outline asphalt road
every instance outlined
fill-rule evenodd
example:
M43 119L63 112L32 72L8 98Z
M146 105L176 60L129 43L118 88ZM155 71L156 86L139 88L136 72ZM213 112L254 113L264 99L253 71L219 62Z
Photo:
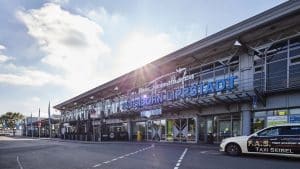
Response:
M197 146L151 143L134 144L132 143L103 143L99 144L64 142L49 140L9 139L0 136L0 169L300 169L300 160L290 158L259 156L249 156L231 157L218 152L217 147L207 146L203 145Z

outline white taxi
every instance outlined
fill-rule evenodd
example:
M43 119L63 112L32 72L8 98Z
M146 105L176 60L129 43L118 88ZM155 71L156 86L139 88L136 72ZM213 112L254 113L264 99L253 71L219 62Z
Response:
M266 128L256 132L248 136L244 136L234 137L223 139L220 145L220 151L225 152L230 155L239 155L242 153L260 154L271 155L278 155L294 157L300 157L300 123L290 124L279 125L271 127Z

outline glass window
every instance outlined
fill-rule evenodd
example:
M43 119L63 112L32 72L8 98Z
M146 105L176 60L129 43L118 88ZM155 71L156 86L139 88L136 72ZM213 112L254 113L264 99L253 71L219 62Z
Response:
M186 138L190 141L195 141L196 132L196 128L195 119L193 118L189 118L188 121L188 138Z
M287 79L287 61L285 60L281 60L283 61L279 61L271 63L267 65L267 84L268 90L272 90L281 89L287 87L286 83Z
M281 60L287 58L287 51L283 51L285 52L279 52L275 54L271 55L268 55L267 59L267 63L273 62L279 60Z
M213 69L213 64L208 64L210 65L206 65L202 67L202 73L210 71L214 70Z
M291 64L289 68L289 87L296 87L300 86L300 64Z
M291 62L289 63L294 64L299 64L300 62L300 57L295 57L297 58L291 58Z
M290 109L289 112L290 110L290 114L300 114L300 108L296 108L298 109Z
M263 67L261 66L257 67L255 67L255 72L262 72L263 71Z
M269 128L262 131L257 134L259 136L267 137L274 136L278 136L279 135L279 131L278 127L271 127L273 128Z
M281 127L280 130L280 135L300 135L300 126L284 126L286 127Z
M212 79L214 75L213 72L208 73L202 74L202 77L201 77L203 80Z
M174 120L172 119L168 119L167 122L167 134L166 132L167 136L167 141L173 141L173 130Z
M265 126L265 117L255 117L253 120L253 132L259 131L260 130L264 128Z
M166 138L166 120L161 120L161 140L165 140Z
M281 41L283 42L276 43L271 46L269 50L269 51L271 54L285 51L287 50L287 41Z
M269 110L271 111L267 111L267 116L273 116L274 114L274 110Z
M299 56L300 54L300 38L299 36L290 40L290 57L292 57Z
M264 58L260 58L257 56L256 55L257 59L255 60L254 61L254 66L263 65L264 63Z
M230 63L235 63L239 61L239 56L235 55L237 56L235 56L230 59Z
M275 110L274 113L275 116L284 116L288 114L288 110Z
M266 116L266 112L264 111L260 111L262 112L254 112L254 116L257 117Z
M296 47L298 48L292 49L290 51L290 55L291 59L293 57L299 56L300 54L300 46Z

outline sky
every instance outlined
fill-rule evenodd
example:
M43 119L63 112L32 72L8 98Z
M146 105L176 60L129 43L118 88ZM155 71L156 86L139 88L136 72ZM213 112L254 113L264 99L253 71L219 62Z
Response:
M245 1L235 0L228 0L224 1L218 0L166 0L162 1L156 0L129 0L117 1L91 0L87 1L77 0L49 0L45 1L11 0L1 0L0 5L0 115L8 111L19 112L27 116L33 112L33 116L37 116L40 107L42 116L47 117L48 104L50 100L51 107L90 89L100 85L176 50L264 11L284 2L284 0L249 0ZM51 114L59 114L57 110L51 109Z

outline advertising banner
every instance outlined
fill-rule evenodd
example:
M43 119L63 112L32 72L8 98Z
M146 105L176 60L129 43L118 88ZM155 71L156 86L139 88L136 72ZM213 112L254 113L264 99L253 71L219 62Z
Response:
M149 118L150 116L157 115L161 115L162 114L162 110L160 109L153 109L155 110L151 110L143 111L140 113L141 117L145 117Z
M300 140L299 136L295 136L277 137L278 136L270 137L262 137L252 136L254 137L250 137L247 142L247 148L248 152L267 153L289 154L300 154Z

